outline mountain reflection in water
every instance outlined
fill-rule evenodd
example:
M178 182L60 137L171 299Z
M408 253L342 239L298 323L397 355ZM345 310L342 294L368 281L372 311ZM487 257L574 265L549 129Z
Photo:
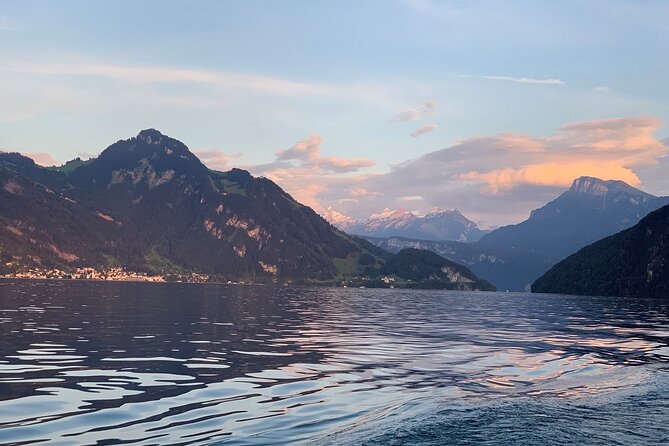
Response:
M280 444L284 443L455 444L484 443L527 444L560 442L640 444L669 442L669 301L496 293L173 284L25 281L0 281L0 443L7 444L172 444Z

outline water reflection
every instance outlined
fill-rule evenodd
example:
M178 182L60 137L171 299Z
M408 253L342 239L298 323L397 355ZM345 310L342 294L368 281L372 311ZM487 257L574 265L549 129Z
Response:
M221 441L244 444L282 443L318 440L384 419L414 406L531 398L535 401L559 401L641 390L659 374L665 374L669 358L669 313L666 301L392 290L364 290L78 282L4 282L0 283L0 437L3 443L28 444L50 439L55 444L135 443L140 444L206 444Z

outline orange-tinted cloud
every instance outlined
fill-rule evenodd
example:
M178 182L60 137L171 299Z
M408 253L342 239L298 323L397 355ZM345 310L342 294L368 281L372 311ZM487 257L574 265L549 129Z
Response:
M201 151L195 151L194 154L208 167L213 169L222 170L228 169L230 167L229 164L231 160L240 156L240 154L233 154L231 155L221 151L215 150L205 150Z
M424 207L458 208L469 217L497 224L517 222L526 217L529 211L554 198L580 176L593 176L605 179L620 179L636 187L646 188L645 179L652 180L654 188L658 190L658 162L669 159L669 147L653 135L662 126L658 118L641 116L625 118L598 120L565 125L552 135L539 137L508 133L462 140L450 147L433 152L394 166L389 173L356 177L343 184L334 184L316 196L324 205L338 204L337 209L356 218L386 207L400 207L404 204L399 197L414 196L424 197ZM353 188L367 190L371 198L351 194Z
M45 167L60 165L61 163L50 155L49 153L41 152L32 152L30 153L25 153L25 157L26 156L32 159L35 163Z
M362 168L374 166L375 162L371 160L358 158L350 159L329 156L325 157L321 155L320 147L323 142L323 138L319 135L313 134L307 138L300 141L290 148L278 151L276 161L297 161L303 166L316 168L340 173L356 171Z
M264 176L274 181L291 194L298 201L311 207L319 212L325 211L321 198L324 194L332 193L331 187L339 188L341 184L351 179L350 174L375 164L373 160L358 158L343 158L331 156L325 156L321 154L322 137L317 134L313 134L299 141L290 148L277 151L275 161L269 164L246 167L254 174ZM361 188L352 193L354 195L365 196L371 193Z
M541 186L559 186L568 187L574 179L585 175L605 179L616 179L624 181L631 185L636 186L640 185L640 179L633 171L615 164L601 164L594 160L590 162L582 162L557 164L553 163L539 164L524 167L517 169L499 169L484 173L472 172L461 174L459 178L465 180L483 181L486 185L485 191L496 195L502 191L511 189L520 184L527 184Z
M569 186L574 178L585 175L598 177L604 179L619 179L637 187L642 182L635 172L635 168L656 164L659 158L667 153L667 147L652 134L662 125L660 121L653 117L634 117L591 121L563 126L556 135L539 139L535 139L518 135L498 135L498 141L494 145L497 149L494 154L487 153L488 162L493 161L498 168L488 169L478 168L458 174L457 178L464 180L479 181L486 185L484 190L493 195L523 184L546 186Z
M470 218L496 224L514 223L526 218L530 211L553 199L570 185L576 177L585 176L622 180L634 186L646 188L645 180L653 175L655 188L658 181L669 183L658 162L669 158L669 147L653 135L662 125L657 118L643 116L591 121L565 125L552 135L540 137L509 133L464 139L450 147L432 152L392 167L388 173L370 174L359 170L373 164L371 160L328 157L321 154L323 138L313 134L289 148L278 152L274 163L248 168L255 174L263 175L275 181L298 200L321 212L331 205L346 214L359 218L384 209L403 207L410 198L417 208L457 208Z

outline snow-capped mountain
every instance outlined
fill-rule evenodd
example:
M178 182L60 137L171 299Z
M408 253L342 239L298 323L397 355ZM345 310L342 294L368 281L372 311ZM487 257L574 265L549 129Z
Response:
M361 234L365 233L367 236L371 232L392 232L401 231L415 223L418 217L412 213L401 208L392 210L387 208L381 212L370 215L367 219L353 229Z
M426 240L453 240L467 242L473 242L478 240L487 232L482 230L472 221L463 216L457 209L449 210L443 210L436 208L422 216L403 209L385 209L381 212L373 214L367 218L359 221L329 208L322 216L335 226L348 233L373 237L390 237L395 236Z
M348 232L350 228L354 226L357 222L354 218L339 212L335 211L332 207L328 207L325 212L321 214L323 218L334 226L343 231Z

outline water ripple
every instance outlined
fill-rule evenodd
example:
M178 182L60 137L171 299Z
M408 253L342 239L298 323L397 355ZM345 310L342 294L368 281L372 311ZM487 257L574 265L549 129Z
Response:
M565 444L660 444L669 440L665 419L669 419L669 316L668 301L488 293L159 284L3 281L0 288L0 438L2 444L276 444L303 443L362 444Z

